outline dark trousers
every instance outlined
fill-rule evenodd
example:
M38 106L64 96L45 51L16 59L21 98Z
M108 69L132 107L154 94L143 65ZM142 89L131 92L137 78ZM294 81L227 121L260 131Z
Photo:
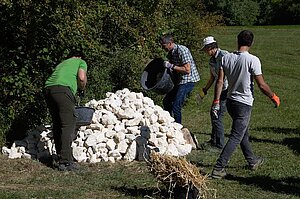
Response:
M53 124L53 133L54 139L57 155L61 157L61 162L67 161L73 161L72 150L71 146L72 140L72 135L74 134L76 122L75 107L75 103L76 101L74 96L68 87L62 86L52 86L46 88L44 93L47 105L50 112Z
M255 163L256 159L254 155L250 145L248 132L249 128L249 124L250 120L252 107L250 106L233 100L227 99L227 110L233 121L232 124L231 133L229 138L219 157L215 166L215 169L219 170L227 166L229 160L238 145L240 145L244 156L249 165Z
M227 94L227 90L223 90L225 91L222 91L220 99L220 110L218 113L218 118L216 118L212 112L212 111L210 112L212 128L211 140L210 140L212 145L218 147L216 148L222 149L224 146L224 132L223 117L227 110L226 105Z

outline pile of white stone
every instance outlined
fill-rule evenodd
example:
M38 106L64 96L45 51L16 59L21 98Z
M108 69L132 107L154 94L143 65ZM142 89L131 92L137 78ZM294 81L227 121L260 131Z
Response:
M144 97L142 93L131 92L126 88L115 93L110 92L106 94L107 98L98 101L94 100L89 101L85 106L94 108L95 110L91 124L87 126L81 126L72 144L74 158L79 162L89 162L94 163L102 161L107 161L114 162L117 160L125 160L130 161L147 159L151 150L154 150L162 154L166 154L174 156L184 156L191 152L192 148L191 140L189 135L185 135L188 131L182 130L182 125L175 122L168 112L163 110L160 106L154 104L153 100L148 97ZM3 147L1 153L7 154L9 158L23 158L23 157L35 159L45 158L54 154L56 154L55 147L50 124L44 127L40 127L29 133L25 139L14 142L11 148Z

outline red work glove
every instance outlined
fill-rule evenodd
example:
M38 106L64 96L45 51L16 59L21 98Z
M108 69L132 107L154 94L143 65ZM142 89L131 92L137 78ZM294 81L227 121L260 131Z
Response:
M280 106L280 100L278 96L274 93L273 92L273 96L271 98L272 102L274 103L275 107L276 108Z

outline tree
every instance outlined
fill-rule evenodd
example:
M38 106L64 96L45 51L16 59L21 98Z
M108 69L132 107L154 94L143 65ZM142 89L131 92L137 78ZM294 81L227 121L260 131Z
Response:
M92 0L88 1L76 0L30 0L26 1L10 0L2 0L0 4L1 17L0 22L2 26L0 30L0 63L1 67L0 80L1 89L0 96L0 137L7 135L13 135L9 141L20 138L26 135L26 131L42 123L49 122L46 108L42 93L45 80L50 74L56 65L74 48L83 49L88 65L88 80L87 99L102 99L108 91L113 92L123 86L135 91L142 91L140 84L140 75L148 60L158 56L162 56L163 52L158 44L158 35L165 31L173 31L178 41L188 44L196 50L202 44L198 40L205 35L208 28L218 23L218 17L208 16L199 0L188 0L188 4L183 0L151 0L147 1L133 0ZM160 98L145 92L155 100ZM0 145L4 141L0 140Z

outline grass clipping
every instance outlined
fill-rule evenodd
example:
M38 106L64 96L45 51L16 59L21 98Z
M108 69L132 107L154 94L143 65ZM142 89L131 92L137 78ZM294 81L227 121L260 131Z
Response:
M188 191L192 184L194 187L198 189L199 193L198 198L216 198L211 191L215 192L215 190L209 189L207 187L207 175L201 175L199 168L189 162L185 158L179 157L175 157L167 155L162 155L156 152L151 152L149 164L148 164L150 168L150 172L156 176L156 179L165 184L169 184L169 193L176 185L178 186L187 188Z

